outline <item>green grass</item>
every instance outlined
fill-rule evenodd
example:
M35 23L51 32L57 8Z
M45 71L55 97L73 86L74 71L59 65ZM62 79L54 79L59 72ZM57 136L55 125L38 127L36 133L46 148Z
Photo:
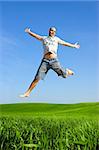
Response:
M98 150L99 146L99 104L98 102L96 103L90 103L68 104L40 104L35 103L21 104L4 104L0 105L0 144L1 142L0 149L3 150Z
M29 117L34 116L43 116L41 115L46 116L46 115L49 116L58 116L56 117L60 116L69 117L67 116L76 117L90 117L88 118L93 117L98 118L99 116L99 104L98 102L96 103L87 103L71 104L52 104L42 103L44 104L36 103L14 104L4 104L0 105L1 115L0 113L1 117L3 115L14 116L12 115L21 116L31 116Z

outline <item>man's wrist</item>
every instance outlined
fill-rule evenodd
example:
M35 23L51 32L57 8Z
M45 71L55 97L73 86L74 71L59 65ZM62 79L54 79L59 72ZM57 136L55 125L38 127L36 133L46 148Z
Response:
M73 43L72 48L76 48L75 43L74 45Z
M31 33L31 32L29 27L27 32L30 33Z

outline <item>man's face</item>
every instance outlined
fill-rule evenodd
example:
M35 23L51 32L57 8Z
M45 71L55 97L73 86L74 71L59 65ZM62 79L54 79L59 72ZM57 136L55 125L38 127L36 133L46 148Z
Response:
M50 29L49 32L49 36L54 37L56 33L56 31L52 29Z

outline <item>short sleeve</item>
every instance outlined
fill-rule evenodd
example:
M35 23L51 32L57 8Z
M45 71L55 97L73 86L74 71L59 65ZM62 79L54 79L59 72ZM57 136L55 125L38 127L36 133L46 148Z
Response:
M58 44L64 45L66 42L63 40L59 38L58 39Z
M41 36L43 40L47 37L45 36Z

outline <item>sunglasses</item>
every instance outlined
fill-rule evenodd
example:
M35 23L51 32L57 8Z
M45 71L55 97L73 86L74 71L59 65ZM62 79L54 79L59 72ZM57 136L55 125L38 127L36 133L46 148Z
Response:
M51 29L48 31L52 31L57 32L55 30Z

